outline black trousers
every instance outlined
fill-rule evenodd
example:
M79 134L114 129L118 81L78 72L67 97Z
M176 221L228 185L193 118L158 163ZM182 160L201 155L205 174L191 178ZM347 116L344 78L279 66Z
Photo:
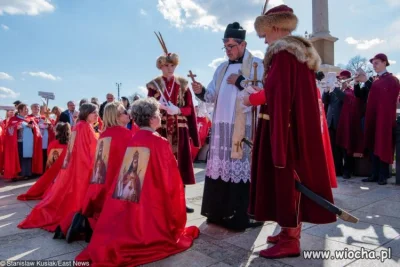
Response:
M43 172L44 174L46 170L47 158L47 149L42 149L43 159Z
M372 177L375 179L383 181L389 178L390 178L389 171L389 164L380 160L380 158L373 153L371 153L372 163Z
M329 133L331 145L331 148L333 156L335 167L336 174L337 176L341 176L343 173L343 149L340 147L336 145L336 129L335 129L332 127L329 128Z
M346 150L347 149L342 149L342 154L344 163L343 168L343 175L347 175L350 176L353 174L354 170L355 163L355 159L352 154L348 154Z

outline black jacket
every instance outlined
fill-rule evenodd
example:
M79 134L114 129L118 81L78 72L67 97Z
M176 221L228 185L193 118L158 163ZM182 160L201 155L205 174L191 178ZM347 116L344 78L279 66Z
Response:
M61 122L68 123L71 125L70 117L69 114L69 110L64 110L66 111L63 111L60 115L59 121Z
M327 92L323 92L322 100L324 104L327 108L328 109L327 114L327 118L328 128L330 128L337 129L344 98L345 97L345 93L338 88L335 88L331 93Z

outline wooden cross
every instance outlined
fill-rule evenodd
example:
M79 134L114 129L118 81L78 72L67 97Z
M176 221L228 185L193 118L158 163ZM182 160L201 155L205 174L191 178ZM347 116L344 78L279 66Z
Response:
M189 70L189 74L187 76L191 78L194 84L195 82L196 84L196 82L194 78L198 76L194 74L193 74L191 70Z
M239 148L241 148L241 141L240 143L239 141L235 143L236 151L237 152L239 152Z

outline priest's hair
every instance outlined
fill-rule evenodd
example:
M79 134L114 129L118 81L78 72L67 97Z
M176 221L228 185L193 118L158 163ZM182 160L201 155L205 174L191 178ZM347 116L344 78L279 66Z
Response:
M159 109L160 104L159 103L155 98L143 98L145 99L140 99L134 102L133 103L131 109L131 114L132 118L136 124L140 127L149 127L150 125L150 121L155 115L156 117L156 113Z
M157 68L160 69L161 69L162 66L166 64L172 64L176 66L179 64L179 56L175 53L170 53L167 55L163 55L158 57L156 63Z
M110 127L117 126L123 126L125 127L127 125L121 125L119 120L118 119L119 117L125 109L123 105L119 102L111 102L107 104L106 105L104 109L103 121L104 125L103 131L108 128Z

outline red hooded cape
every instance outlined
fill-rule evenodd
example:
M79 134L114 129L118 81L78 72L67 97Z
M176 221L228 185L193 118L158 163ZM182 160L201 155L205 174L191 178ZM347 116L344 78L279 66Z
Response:
M138 125L133 121L135 120L132 120L132 125L131 130L133 134L136 134L140 129Z
M344 99L342 108L337 129L336 139L336 143L347 151L348 154L360 153L364 152L363 136L362 127L362 112L364 109L362 100L356 97L355 97L353 89L348 88L344 91L346 95Z
M209 132L209 130L211 127L211 121L206 117L197 117L197 125L199 136L200 146L198 147L194 146L193 143L192 138L190 143L191 145L191 150L192 160L194 161L197 156L198 153L202 146L204 145Z
M13 116L15 117L10 118L7 125L4 136L4 144L3 148L5 152L4 161L4 173L3 177L6 179L12 179L18 176L18 174L21 170L20 166L18 148L18 127L23 121L28 122L32 121L34 126L32 130L33 132L33 142L32 169L32 173L39 174L43 173L43 167L42 160L43 162L42 145L42 139L38 125L32 120L28 118L24 119L19 118L18 116Z
M82 202L88 187L93 165L97 141L95 133L91 125L85 121L80 121L74 128L72 132L67 151L62 168L56 178L51 190L47 192L43 199L31 212L24 221L17 226L22 229L29 228L42 228L53 233L61 220L65 217L80 210Z
M398 79L390 73L385 73L374 81L369 93L365 118L365 141L366 147L372 151L375 155L379 157L381 161L392 164L394 159L395 135L396 123L396 106L398 99L400 88L400 84Z
M168 142L157 133L146 130L140 130L132 139L127 148L119 176L114 181L110 195L106 199L103 209L90 242L86 249L77 256L75 260L84 261L90 260L92 266L136 266L159 260L190 248L194 239L198 237L199 231L195 226L185 228L186 220L186 213L184 191L183 185L174 155ZM133 168L136 178L140 180L138 191L134 191L135 198L131 198L132 189L135 189L135 185L129 186L130 181L124 181L135 161L137 167Z
M0 175L2 174L4 165L4 161L2 160L4 160L3 147L3 138L4 140L3 135L4 133L3 128L3 127L0 123Z
M55 128L54 130L55 125L55 121L50 119L50 123L48 125L48 129L47 127L48 133L48 144L55 140ZM31 115L26 116L30 119L34 119L35 123L39 125L40 120L46 121L46 117L44 116L37 117L31 114Z
M96 221L100 215L107 194L110 190L112 184L119 171L126 148L133 136L131 131L125 127L115 126L106 129L101 135L98 141L96 155L98 154L99 146L102 142L107 143L106 148L107 146L108 150L103 150L103 158L105 154L108 159L106 163L106 173L104 178L100 181L96 181L96 163L98 159L96 158L94 163L93 172L87 192L82 205L82 214L90 219L91 227L94 231Z
M47 167L46 171L32 187L24 194L18 195L17 199L22 201L42 199L45 193L53 184L53 182L61 169L67 150L67 144L60 144L58 140L56 140L49 144L47 151L48 159L48 164L53 154L56 150L59 155L58 159L51 164L51 165Z

